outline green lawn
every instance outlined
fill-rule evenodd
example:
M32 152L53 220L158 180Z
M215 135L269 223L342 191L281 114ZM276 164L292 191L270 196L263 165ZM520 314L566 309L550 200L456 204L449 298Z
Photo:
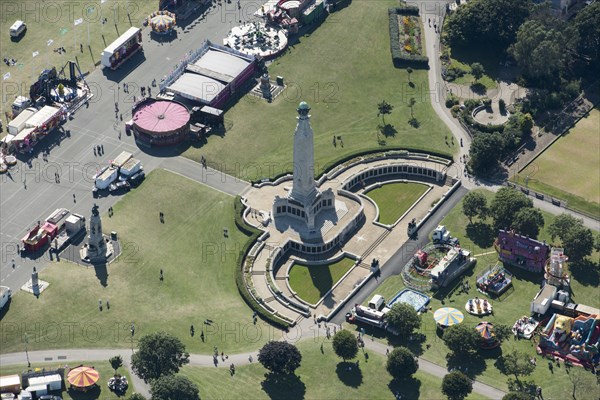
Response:
M333 264L327 265L315 265L309 266L296 263L291 269L289 275L289 279L290 287L297 293L299 297L311 304L316 304L338 281L354 264L355 260L346 257Z
M295 372L298 378L288 384L265 379L266 370L257 361L252 365L236 367L236 374L231 378L228 369L203 367L184 367L182 373L194 381L199 387L202 398L211 399L305 399L326 400L343 399L394 399L394 394L399 392L403 399L414 399L441 400L446 398L441 394L441 379L420 371L415 374L413 379L400 384L394 383L385 369L385 356L368 352L368 359L360 352L358 356L360 370L355 367L349 372L345 363L333 353L330 341L325 341L323 346L324 354L320 350L320 338L297 343L302 355L301 367ZM471 400L484 398L473 393L467 399Z
M30 349L105 347L130 347L130 321L136 324L135 338L159 330L165 330L181 338L189 352L210 353L215 345L230 353L256 348L279 332L260 320L256 328L252 323L252 312L239 295L234 278L238 254L247 237L235 229L233 198L175 174L159 170L150 173L143 185L127 194L115 205L113 218L103 217L104 232L118 231L124 250L117 262L109 265L105 287L100 280L107 273L65 262L57 263L40 273L40 279L50 282L50 287L37 299L23 292L16 293L0 325L3 352L22 351L21 337L25 329L29 331ZM97 299L110 300L110 309L99 312ZM204 319L213 319L214 325L204 326L205 344L199 337ZM159 210L165 213L165 224L159 222ZM193 338L188 334L193 323L197 333ZM229 227L229 238L223 237L223 227ZM164 270L164 282L159 281L159 270ZM248 339L248 330L252 325L252 337ZM24 319L33 321L31 327Z
M461 247L471 250L478 260L474 269L465 275L471 287L469 293L459 293L451 288L443 289L436 294L430 293L433 297L430 304L433 311L446 305L460 309L465 316L464 323L475 326L481 319L464 312L464 306L468 299L481 295L475 288L476 275L481 273L491 264L496 264L497 256L492 246L493 232L483 227L467 232L468 219L462 214L462 200L441 222L452 234L460 239ZM428 312L422 315L422 325L421 332L427 337L424 342L409 342L409 346L426 359L441 365L468 367L469 376L506 391L507 376L503 375L494 364L496 360L502 353L517 349L534 357L535 349L529 340L510 340L503 345L501 350L481 352L479 356L467 359L461 358L456 361L447 361L446 356L448 350L441 339L437 334L432 312ZM492 300L495 314L484 318L490 322L512 326L519 316L529 315L529 304L540 288L542 276L523 272L515 268L509 267L510 272L514 273L513 288L499 299ZM544 398L571 398L572 385L563 367L554 369L553 375L547 367L547 362L538 357L538 365L533 375L526 379L532 379L544 388ZM574 301L600 308L597 284L592 284L588 281L579 281L579 276L574 276L571 285ZM387 279L373 292L389 298L405 286L400 275L396 275ZM550 241L546 226L552 223L554 216L543 212L546 224L539 237ZM365 327L368 335L372 333L380 339L397 344L402 342L395 338L381 337L381 332L374 331L369 327ZM493 197L493 192L482 190L489 202ZM597 263L600 258L599 253L594 253L591 258ZM577 398L588 399L581 394ZM592 382L591 375L585 380Z
M41 70L55 65L59 71L69 60L78 61L82 72L92 71L100 60L100 54L104 48L130 27L127 10L134 26L141 27L142 21L153 11L157 10L158 2L141 0L115 1L107 1L103 4L99 1L69 0L59 0L48 2L37 0L30 0L26 2L14 2L2 0L3 17L0 25L2 32L0 36L0 56L17 59L17 66L7 67L3 62L0 66L1 75L10 72L10 78L3 80L3 94L0 100L0 115L4 120L4 111L10 110L10 106L19 91L28 96L29 88ZM27 23L28 30L19 42L13 42L8 33L9 28L17 18ZM52 51L59 47L65 47L66 54L60 54ZM74 27L74 20L84 18L84 22ZM89 25L91 52L88 46L88 19ZM107 18L107 24L101 24L102 18ZM33 59L32 53L38 51L39 55ZM84 45L83 54L80 50L80 43ZM47 44L50 39L54 42Z
M378 188L372 190L366 193L377 205L379 209L379 213L378 222L388 225L392 225L426 192L429 186L424 184L409 182L405 183L399 182L386 184Z
M450 55L451 61L448 67L453 66L457 67L468 72L465 75L456 79L453 83L467 86L471 86L475 82L475 78L471 74L471 65L476 62L482 63L484 70L484 76L477 81L487 89L493 89L497 87L495 79L497 79L499 56L488 48L450 48Z
M304 99L312 108L312 126L314 130L315 173L319 174L326 163L360 151L402 146L453 154L457 147L452 144L446 144L444 138L451 133L431 108L426 70L416 70L410 75L415 88L409 87L407 70L394 68L391 58L387 8L399 6L396 0L378 1L353 1L346 7L330 15L314 32L299 38L299 42L292 45L287 53L269 65L270 77L283 76L288 88L271 103L246 95L226 113L227 132L223 137L211 136L201 148L190 148L184 155L196 160L203 156L215 167L246 179L274 176L284 171L291 171L292 148L298 103ZM394 106L393 112L384 119L398 131L393 136L378 138L377 127L381 122L376 105L384 99ZM419 129L409 125L410 111L407 102L410 97L415 97L414 115L420 125ZM343 148L340 142L334 147L331 140L334 135L343 137Z
M31 364L31 370L45 368L49 370L68 365L70 369L80 365L93 366L99 373L100 377L97 388L86 393L78 392L73 392L72 396L68 390L61 393L53 393L61 396L65 400L93 400L97 399L108 400L123 398L118 396L113 392L109 390L107 385L108 379L114 375L114 371L107 360L92 362L85 362L66 360L60 363L55 362L49 363ZM28 370L27 366L24 364L17 366L0 366L0 375L7 375L20 374ZM131 382L130 375L126 368L120 367L117 372L127 378L129 385L125 395L130 395L136 391ZM65 371L65 384L68 389L68 383L66 379L67 371Z
M512 180L524 186L527 175L529 177L528 184L530 188L567 201L569 207L596 216L600 216L600 171L597 167L600 163L600 109L596 108L580 121L563 137L559 139L516 176Z

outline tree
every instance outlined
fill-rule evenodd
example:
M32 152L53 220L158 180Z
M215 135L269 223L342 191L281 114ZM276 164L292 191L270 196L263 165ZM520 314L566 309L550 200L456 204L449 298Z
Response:
M146 398L142 395L138 393L133 393L126 399L129 400L146 400Z
M483 65L480 63L476 62L472 64L471 65L471 73L475 79L475 83L481 78L482 78L485 72Z
M487 199L484 194L480 192L472 191L467 194L464 198L462 208L463 206L463 212L468 218L470 223L472 223L472 218L478 216L484 219L488 212L487 205Z
M496 168L504 147L502 138L498 132L487 134L489 133L484 133L475 135L469 150L470 155L469 160L469 165L473 173L477 175L484 176L490 175Z
M112 357L109 360L110 363L115 372L115 376L117 374L117 370L123 365L123 361L121 356L119 355Z
M565 65L565 54L563 43L567 40L559 29L554 28L558 23L558 21L547 22L536 19L525 21L519 29L517 33L517 39L513 46L511 46L510 52L522 69L525 76L533 79L537 82L541 82L559 78Z
M259 350L258 360L265 368L272 372L280 374L293 374L300 365L302 357L296 346L290 343L282 341L269 341Z
M572 385L572 395L573 399L577 398L576 396L577 392L584 394L583 398L587 398L587 394L594 393L598 393L598 381L596 377L591 373L582 368L575 367L567 370L569 379Z
M391 327L398 332L399 335L406 337L412 335L415 330L420 328L421 324L421 319L416 310L408 304L398 302L393 305L388 313L387 312L386 318Z
M451 326L445 329L442 337L446 345L454 355L466 355L475 353L478 350L481 339L479 333L473 328L464 324L460 324Z
M519 127L523 135L529 135L533 129L534 123L533 119L530 113L524 113L526 114L519 113Z
M394 107L390 104L384 100L382 102L378 104L378 116L381 116L383 125L386 125L385 120L385 115L391 114L392 111Z
M531 398L532 397L528 394L523 392L510 392L503 396L502 400L530 400Z
M566 254L572 262L577 262L582 260L591 254L594 247L594 237L592 231L583 225L583 220L574 217L568 214L561 214L555 218L554 222L550 224L548 230L553 241L557 237L559 237Z
M334 335L332 344L335 353L345 361L353 358L357 355L358 351L358 345L357 340L351 332L347 330L340 330Z
M527 376L531 374L534 370L535 366L530 361L530 357L525 353L515 350L500 357L501 371L505 374L510 375L514 375L518 384L520 382L519 377L522 376Z
M512 227L515 215L523 208L529 208L533 207L533 201L524 194L512 188L504 187L499 189L491 203L490 212L494 219L494 225L496 229L506 229Z
M394 379L402 380L410 377L418 370L418 361L412 352L407 347L396 347L388 356L386 366L387 370Z
M409 83L411 83L411 75L413 71L414 70L410 67L407 67L406 72L407 70Z
M498 325L494 325L494 331L496 340L501 343L513 336L513 334L512 330L509 326L502 324L496 324Z
M451 45L456 46L469 46L478 45L490 47L500 52L504 51L509 44L513 43L518 29L529 14L529 8L530 2L521 0L473 0L461 6L454 12L448 16L448 21L445 32Z
M520 209L514 217L513 223L512 225L515 230L521 234L529 236L535 239L538 235L540 230L544 225L544 219L540 209L528 207Z
M132 368L135 373L146 382L156 379L164 375L170 375L178 372L180 367L189 363L189 353L186 352L184 344L176 337L166 332L157 332L141 337L139 344L139 349L132 357Z
M472 390L472 382L467 375L459 371L454 371L444 376L442 383L442 393L447 396L449 400L462 400L467 397Z
M178 399L193 400L195 399L200 400L199 391L198 387L187 377L180 375L166 375L160 377L152 382L151 387L152 400L180 400Z
M577 50L580 54L590 58L590 62L598 67L598 63L600 60L600 2L595 2L585 7L577 13L573 21L573 26L577 33L578 39Z

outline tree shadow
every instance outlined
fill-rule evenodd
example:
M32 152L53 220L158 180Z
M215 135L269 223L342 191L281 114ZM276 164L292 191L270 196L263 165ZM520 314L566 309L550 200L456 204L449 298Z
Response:
M402 346L408 348L411 352L417 356L421 356L424 352L423 348L425 343L427 339L426 335L419 333L414 333L413 335L407 336L394 335L387 333L388 341L389 344L395 347Z
M491 225L483 222L474 222L468 224L466 228L466 234L469 239L473 241L473 243L481 248L485 249L490 247L493 245L496 235Z
M383 136L387 138L390 137L394 137L397 133L397 132L396 128L392 125L388 123L384 125L379 124L381 125L378 126L379 131L383 134Z
M479 95L485 95L487 92L487 88L481 83L475 83L471 85L470 84L470 89L475 93Z
M473 355L463 354L458 355L452 354L447 355L447 365L448 369L457 369L461 371L471 378L473 379L479 375L480 375L486 370L487 366L485 362L485 358L481 356L481 354L477 353Z
M578 262L571 263L569 267L572 277L584 286L600 286L600 264L594 262L588 259L583 260Z
M415 128L419 128L420 127L420 123L417 119L413 117L414 118L409 119L408 124Z
M76 390L72 388L67 389L68 395L74 400L82 400L97 399L101 398L102 391L100 386L96 385L93 388L85 392Z
M417 378L411 377L406 379L400 380L395 379L391 381L388 385L388 387L393 394L398 398L397 394L401 395L401 398L414 399L420 399L420 389L421 383Z
M359 366L358 367L356 363L345 361L337 364L336 369L336 373L340 381L346 385L355 388L359 387L362 383L363 379L363 376Z
M261 384L262 390L272 399L281 399L283 398L293 400L299 400L304 399L306 391L306 387L299 377L293 374L283 374L267 373L265 375L265 379Z

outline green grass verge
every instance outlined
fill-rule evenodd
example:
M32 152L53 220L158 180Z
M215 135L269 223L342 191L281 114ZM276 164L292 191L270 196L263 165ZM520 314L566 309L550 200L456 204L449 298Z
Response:
M441 400L441 379L420 371L411 379L401 383L394 382L384 368L386 359L383 355L367 352L368 359L360 352L358 356L359 367L358 371L353 363L352 371L347 371L348 363L344 363L334 354L330 341L312 340L299 342L298 347L302 355L301 367L296 371L297 379L293 379L290 384L265 379L266 369L257 362L251 365L236 367L236 374L231 377L227 368L191 367L187 366L182 369L182 374L186 375L199 386L202 398L213 399L313 399L317 400L352 399L394 399L394 393L400 393L403 399L422 399ZM483 399L481 395L471 394L467 400ZM320 350L320 343L323 343L323 354Z
M54 369L68 365L70 369L82 364L88 366L93 366L99 373L100 377L97 388L88 392L76 392L62 391L62 393L53 392L53 394L61 396L65 400L92 400L96 399L109 400L123 399L123 396L118 396L113 392L109 390L107 385L108 379L114 375L114 371L107 360L101 360L94 362L85 362L66 360L60 363L54 362L32 364L30 370L45 368L48 370ZM15 366L0 366L0 375L7 375L20 374L28 371L26 364ZM129 387L125 393L126 396L130 395L135 392L128 370L122 366L117 372L121 375L126 377L129 383ZM67 371L65 371L65 377L64 381L67 389L69 385L66 379Z
M428 185L413 182L399 183L390 183L369 191L366 195L372 199L377 205L379 209L379 213L378 222L388 225L394 224L428 189Z
M493 89L497 87L496 79L499 59L499 55L491 51L487 48L450 48L450 55L451 61L449 66L457 67L467 72L464 76L458 78L452 82L461 85L470 86L475 82L475 78L471 74L471 64L478 62L483 65L485 72L483 77L478 80L478 83L482 85L487 89Z
M452 155L457 149L457 145L445 144L444 137L451 134L446 126L436 116L431 106L428 89L427 71L415 70L410 76L416 87L409 87L407 70L395 68L390 58L387 8L399 5L393 0L375 2L355 1L329 16L315 31L299 38L299 42L292 45L287 53L275 60L269 67L271 77L279 75L284 77L288 88L271 103L246 95L226 113L227 132L223 137L211 136L201 148L190 148L184 156L197 160L203 155L214 167L247 180L272 177L291 169L293 134L296 124L296 108L301 100L307 101L312 108L311 123L314 131L315 171L318 175L329 162L361 151L405 147ZM397 132L391 137L378 137L377 127L382 121L377 115L377 105L384 99L395 107L391 115L386 115L386 122L394 125ZM414 115L421 125L418 129L409 125L410 111L407 102L410 97L415 97ZM342 136L344 146L331 144L333 135Z
M10 111L10 106L17 94L29 95L29 87L37 78L40 70L54 66L59 70L70 60L78 61L82 72L93 71L103 49L131 27L129 17L133 26L141 27L143 20L152 12L157 10L158 2L151 2L144 0L108 1L103 4L99 1L69 0L57 0L50 3L38 0L25 2L2 1L3 18L0 39L1 57L17 58L17 66L7 67L2 63L2 75L10 71L10 78L3 80L3 95L0 101L0 115L4 120L4 111ZM27 23L27 31L20 41L12 41L8 33L9 27L17 18ZM64 46L67 54L60 54L52 50ZM81 18L85 19L82 24L75 26L73 21ZM88 25L89 29L91 50L88 46ZM107 18L107 24L101 24L102 18ZM34 58L31 53L38 51L39 55ZM83 44L83 52L80 51L80 44ZM50 39L54 42L47 44Z
M555 142L517 175L511 179L524 186L526 177L529 176L528 185L531 189L542 192L554 197L567 201L569 207L599 217L600 213L600 171L597 167L600 163L600 137L599 133L600 119L600 109L596 108L580 121L566 134Z
M442 290L433 296L430 304L433 311L444 306L456 307L465 315L464 323L474 327L481 319L464 312L464 306L468 299L482 295L475 288L475 277L497 261L497 255L492 246L494 233L485 228L467 229L468 219L462 214L462 201L439 223L446 226L452 235L460 239L461 247L471 250L477 257L477 265L463 276L471 286L469 293L459 293L451 287ZM413 350L432 362L452 368L457 366L466 367L470 376L490 385L506 390L508 377L502 374L495 364L500 355L515 349L525 352L533 357L537 357L532 342L525 340L509 340L503 345L501 350L480 352L478 357L464 358L459 357L457 361L449 362L446 357L448 350L437 333L432 311L422 315L422 326L420 331L427 339L423 342L414 341L407 343ZM512 289L500 298L491 300L494 308L494 314L484 318L492 323L512 326L519 316L529 315L529 304L540 288L542 276L523 272L515 268L509 267L514 276ZM543 388L545 398L571 398L572 385L563 367L554 369L554 374L548 369L546 361L538 357L538 365L531 377L523 378L533 380ZM575 276L571 283L574 301L598 308L600 307L597 284L591 284L587 281L579 281L580 277ZM400 275L387 278L368 298L375 294L380 294L386 298L390 298L405 286ZM554 219L553 215L544 212L545 226L540 233L539 238L551 242L547 229ZM404 343L400 339L383 337L381 332L366 326L368 336L372 333L381 340L386 341L391 340L393 344ZM494 193L486 190L480 190L489 200L493 199ZM594 253L591 258L596 262L600 262L600 254ZM586 382L594 377L590 374L585 378Z
M230 353L253 349L280 333L262 321L255 328L252 322L252 311L240 297L235 281L239 253L248 237L235 228L231 197L185 178L162 170L156 170L149 174L143 185L127 194L114 207L114 217L103 217L104 232L117 231L125 248L119 259L108 266L107 270L81 267L64 261L53 265L40 273L40 278L51 284L39 299L22 292L17 292L0 324L3 352L23 351L21 336L26 328L29 332L30 349L108 347L127 347L131 346L129 328L132 320L136 326L136 337L162 329L179 337L191 353L211 353L215 345ZM98 311L98 299L110 300L110 310ZM158 216L160 210L165 213L165 224L160 224ZM214 320L212 327L202 325L205 318ZM196 327L196 336L191 338L189 331L192 324ZM35 328L31 328L23 320L25 315L28 321L35 321ZM229 238L223 237L223 227L229 227ZM164 269L164 283L159 280L159 269ZM206 342L200 341L200 329L204 329ZM253 330L252 338L246 338L250 326ZM69 334L71 324L74 333ZM105 287L100 280L106 280Z
M339 280L354 264L356 260L346 257L334 263L327 265L314 265L310 266L297 263L292 267L289 273L289 282L290 286L297 294L301 298L311 304L316 304Z

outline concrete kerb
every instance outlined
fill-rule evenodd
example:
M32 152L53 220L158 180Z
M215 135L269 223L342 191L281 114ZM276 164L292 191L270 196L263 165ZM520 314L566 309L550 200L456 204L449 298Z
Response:
M271 264L267 266L269 279L271 280L267 280L267 285L269 289L276 299L283 305L289 308L294 307L297 310L291 309L291 311L296 312L306 317L310 317L310 311L308 307L303 304L298 303L284 295L277 285L273 272L274 268L273 267L279 260L283 253L282 249L278 247L271 252L269 259Z
M436 212L436 211L447 198L462 185L461 181L459 179L441 198L428 212L423 218L417 225L415 229L415 231L419 229L432 214Z

